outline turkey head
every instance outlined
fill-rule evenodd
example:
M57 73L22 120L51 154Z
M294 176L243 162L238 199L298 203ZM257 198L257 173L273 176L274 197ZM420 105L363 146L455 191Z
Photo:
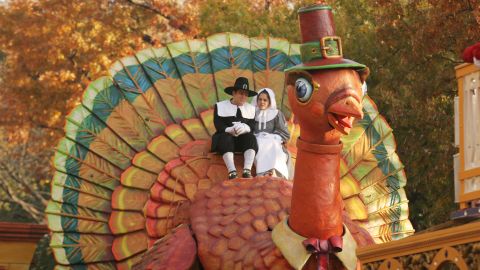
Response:
M362 86L369 72L368 68L357 71L350 69L337 69L304 71L292 71L287 74L287 88L290 105L300 125L300 135L301 139L309 143L322 144L338 144L340 140L340 136L344 134L348 134L353 124L355 118L361 119L363 115L361 102L362 94Z

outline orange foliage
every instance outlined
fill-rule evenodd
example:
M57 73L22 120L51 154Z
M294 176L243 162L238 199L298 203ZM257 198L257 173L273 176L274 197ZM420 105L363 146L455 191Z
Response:
M156 9L147 9L137 5L138 1L128 1L88 0L84 1L50 0L33 1L29 0L12 0L6 5L0 8L0 49L5 56L2 72L2 84L0 95L3 104L0 108L0 124L9 128L30 127L50 128L60 130L64 122L64 115L78 102L83 89L94 79L106 74L109 66L114 60L133 53L154 43L165 43L173 40L187 38L196 34L194 15L190 13L192 3L186 3L186 8L180 8L175 1L148 1L162 8Z
M48 184L52 171L48 163L52 155L54 146L63 134L62 130L67 113L79 102L82 92L92 80L107 74L111 62L154 44L166 43L179 39L191 38L197 32L195 16L192 12L194 1L183 1L185 6L181 9L178 1L138 1L118 0L12 0L0 5L0 109L0 210L15 213L13 218L43 222L43 209L48 198Z

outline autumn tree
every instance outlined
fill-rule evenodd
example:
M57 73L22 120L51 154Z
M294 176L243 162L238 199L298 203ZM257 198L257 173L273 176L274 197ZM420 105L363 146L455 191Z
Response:
M480 1L462 1L430 0L426 1L378 1L372 7L376 10L375 21L376 43L381 45L378 52L372 55L377 59L372 66L373 74L371 95L379 102L379 106L395 130L399 154L405 165L408 178L407 195L410 201L411 219L417 229L424 229L448 220L450 212L454 209L453 198L453 155L456 151L453 145L453 97L457 94L454 67L462 62L460 56L463 49L480 39L480 26L475 17L475 8L480 7Z
M0 143L0 209L9 213L16 209L16 215L2 215L2 218L42 221L43 217L42 213L48 198L48 183L53 171L49 163L58 139L64 134L62 130L66 114L78 102L83 90L89 82L106 73L112 62L153 44L159 45L178 39L190 38L196 34L194 18L188 7L190 1L184 1L185 7L180 8L178 1L171 1L85 0L12 0L0 7L0 49L2 62L0 69L0 98L3 102L0 106L0 124L3 134Z
M280 37L285 38L291 42L300 42L300 35L298 25L297 11L299 7L318 2L314 0L267 0L263 1L247 0L232 0L228 1L218 0L199 0L199 26L202 37L221 32L232 32L241 33L250 36L265 36Z

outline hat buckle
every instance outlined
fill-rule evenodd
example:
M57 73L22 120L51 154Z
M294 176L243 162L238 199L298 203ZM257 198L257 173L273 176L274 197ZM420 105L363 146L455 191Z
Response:
M343 53L342 46L341 38L337 36L326 36L321 38L320 43L321 44L320 48L322 52L322 56L325 58L332 58L343 57ZM327 41L331 41L328 43L332 44L332 42L336 42L336 46L334 47L330 45L327 45ZM338 53L335 53L335 48L337 49Z

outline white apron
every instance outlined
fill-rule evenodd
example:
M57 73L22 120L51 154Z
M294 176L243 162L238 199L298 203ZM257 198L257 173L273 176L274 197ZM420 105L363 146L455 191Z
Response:
M255 135L257 139L258 151L255 157L255 164L257 173L263 173L271 169L276 169L284 176L288 179L289 178L287 162L288 158L287 154L284 152L281 139L279 135L262 132Z

